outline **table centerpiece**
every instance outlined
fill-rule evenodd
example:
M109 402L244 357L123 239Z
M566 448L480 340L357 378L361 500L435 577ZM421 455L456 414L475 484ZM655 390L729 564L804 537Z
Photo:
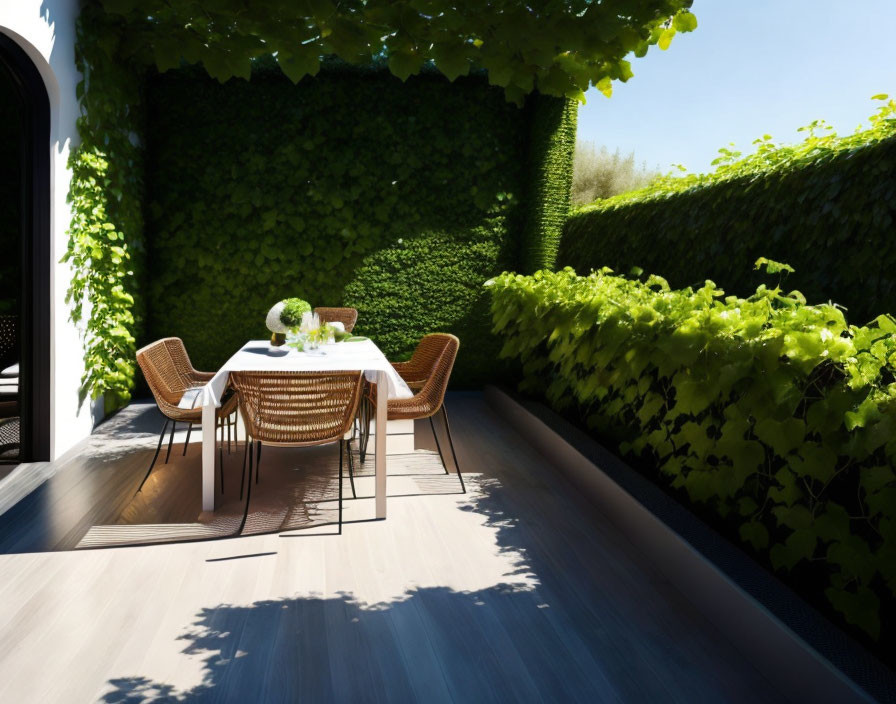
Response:
M282 346L286 341L286 335L292 329L301 326L304 315L311 315L311 305L305 300L295 297L282 300L275 304L269 311L266 318L266 325L271 334L271 346Z

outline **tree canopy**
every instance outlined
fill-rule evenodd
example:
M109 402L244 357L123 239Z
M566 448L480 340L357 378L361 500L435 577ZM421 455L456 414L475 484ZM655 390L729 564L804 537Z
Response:
M545 94L581 99L592 84L609 96L613 79L625 81L633 75L627 55L643 56L652 44L666 50L675 33L695 30L698 20L689 10L693 0L542 0L525 4L512 0L341 0L94 0L108 16L121 19L125 33L120 48L128 57L155 65L161 72L185 62L202 64L211 76L223 82L232 77L249 78L252 58L273 54L286 75L295 82L318 71L322 56L335 55L350 63L366 63L378 58L386 59L392 73L404 80L431 61L450 81L475 69L486 69L491 84L503 87L508 100L520 103L525 95L536 89Z

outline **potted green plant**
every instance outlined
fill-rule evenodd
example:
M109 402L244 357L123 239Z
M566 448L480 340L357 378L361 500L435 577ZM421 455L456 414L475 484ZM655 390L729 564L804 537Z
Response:
M311 312L311 305L305 300L298 298L289 298L280 301L271 308L266 317L266 325L271 334L271 344L275 346L281 346L285 343L287 331L301 325L303 314Z

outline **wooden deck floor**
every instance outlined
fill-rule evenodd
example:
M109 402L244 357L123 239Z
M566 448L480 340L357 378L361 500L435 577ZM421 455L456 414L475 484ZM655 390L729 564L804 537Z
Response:
M475 395L451 395L448 402L469 493L460 495L455 475L445 476L430 454L420 452L390 463L388 520L374 522L371 472L357 479L359 499L347 501L344 533L337 536L328 520L284 521L291 509L270 513L277 497L258 493L259 513L283 521L286 532L190 543L83 550L75 548L103 525L137 525L153 512L158 525L203 524L195 512L199 499L198 446L159 477L151 495L162 501L175 485L180 500L172 507L133 504L132 497L150 456L157 416L135 407L104 428L42 486L0 518L0 702L252 702L477 701L700 702L778 701L779 697L757 671L599 515ZM263 476L260 487L275 488L295 457ZM322 516L327 510L301 510L289 515Z

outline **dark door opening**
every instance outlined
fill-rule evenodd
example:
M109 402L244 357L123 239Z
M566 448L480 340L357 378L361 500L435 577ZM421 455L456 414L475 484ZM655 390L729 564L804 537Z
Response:
M49 100L40 74L23 50L5 35L0 34L0 462L7 465L50 459L49 320L50 231L49 164L50 157Z

